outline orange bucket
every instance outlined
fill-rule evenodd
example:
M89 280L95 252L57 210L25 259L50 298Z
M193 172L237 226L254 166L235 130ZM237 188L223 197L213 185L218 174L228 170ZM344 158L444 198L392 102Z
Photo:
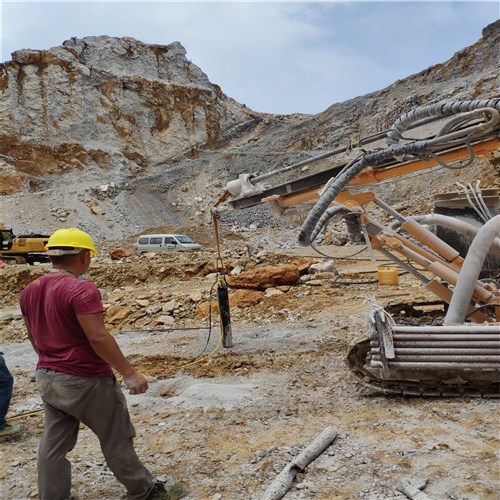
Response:
M378 283L381 285L398 285L398 275L397 268L392 267L380 266L377 271Z

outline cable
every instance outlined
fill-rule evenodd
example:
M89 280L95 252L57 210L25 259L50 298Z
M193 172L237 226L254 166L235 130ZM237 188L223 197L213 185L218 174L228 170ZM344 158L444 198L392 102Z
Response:
M351 285L370 284L376 283L379 281L377 280L341 280L333 279L334 283L339 284Z
M319 250L314 243L309 244L316 252L325 257L330 259L337 260L348 259L361 253L367 249L366 245L363 248L356 252L347 256L345 256L337 257L326 254ZM371 260L369 259L362 259L365 260Z
M11 417L6 418L7 421L9 421L34 415L45 412L44 411L44 409L42 407L41 409L35 410L29 412L23 413L18 414Z
M493 218L493 216L489 210L486 204L482 195L482 193L479 186L480 186L481 179L477 179L476 182L476 189L477 197L481 206L482 206L488 220L492 218Z
M485 224L488 220L483 213L481 209L476 206L474 202L473 202L469 193L469 189L463 184L459 182L455 183L464 190L464 193L468 202L470 207L474 210L480 219Z
M486 308L490 307L497 308L495 307L500 307L500 304L496 304L492 303L493 304L487 304L474 308L474 311L473 311L469 313L465 316L465 319L468 319L479 311Z
M468 183L468 187L470 190L477 204L477 207L483 215L483 219L485 223L492 218L492 216L487 207L482 196L480 189L479 190L480 181L481 180L477 179L476 184L476 189L470 184L472 183Z
M171 328L149 329L127 330L121 330L118 334L144 333L144 332L155 333L170 332L179 331L200 330L204 330L210 327L177 327L175 328Z

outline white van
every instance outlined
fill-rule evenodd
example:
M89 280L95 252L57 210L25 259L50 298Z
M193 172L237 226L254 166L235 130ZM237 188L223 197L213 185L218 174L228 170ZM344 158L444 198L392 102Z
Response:
M174 234L149 234L140 236L134 246L135 253L139 255L145 252L160 252L191 251L198 251L202 249L202 246L196 242L190 237L186 235Z

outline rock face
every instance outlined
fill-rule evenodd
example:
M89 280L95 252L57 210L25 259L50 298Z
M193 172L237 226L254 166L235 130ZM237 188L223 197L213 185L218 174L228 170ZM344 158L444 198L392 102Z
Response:
M4 196L5 222L17 232L50 232L61 226L77 226L92 233L99 239L113 239L165 224L198 224L209 221L209 209L221 195L226 182L245 172L266 172L312 156L346 143L349 139L387 129L399 115L415 107L447 99L476 99L498 95L499 84L498 69L500 21L485 28L483 36L476 44L457 53L449 61L432 67L379 91L332 106L318 115L270 115L254 112L225 95L217 85L211 83L201 69L186 59L185 48L178 42L167 45L148 45L131 38L93 37L69 40L50 50L20 50L12 53L12 60L1 64L0 152L1 156L0 190Z
M186 59L185 49L178 42L165 46L144 44L131 38L114 38L102 36L68 40L61 46L46 51L22 50L12 53L13 59L2 66L2 85L4 109L2 113L2 153L12 157L12 166L20 175L24 174L23 192L30 188L26 182L31 179L33 188L37 177L44 178L78 170L78 177L84 180L98 171L106 177L105 172L111 170L125 178L137 175L179 156L193 157L200 147L213 148L222 132L247 120L250 113L241 105L227 98L216 85L212 85L202 71Z

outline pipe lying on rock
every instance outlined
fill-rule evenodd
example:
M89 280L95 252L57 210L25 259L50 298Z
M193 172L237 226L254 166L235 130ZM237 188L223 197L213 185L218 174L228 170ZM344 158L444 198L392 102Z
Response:
M337 435L336 429L332 427L327 427L324 431L315 438L313 442L309 445L290 463L280 473L266 490L261 500L278 500L284 497L291 485L297 473L304 471L308 464L314 460L333 442Z

